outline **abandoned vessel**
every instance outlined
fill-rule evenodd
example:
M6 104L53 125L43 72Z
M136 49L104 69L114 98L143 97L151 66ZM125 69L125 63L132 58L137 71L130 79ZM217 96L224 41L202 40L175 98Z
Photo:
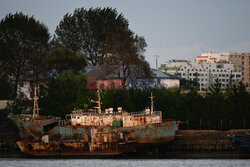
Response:
M16 122L20 132L21 140L16 142L23 153L38 156L80 156L84 155L89 156L106 156L115 155L138 151L138 148L160 146L168 143L174 140L176 130L178 126L175 120L168 120L162 121L162 115L161 111L154 111L152 93L151 96L151 109L145 109L144 111L135 113L129 113L123 110L122 107L118 107L116 112L113 108L106 109L104 113L101 110L101 104L100 93L98 93L98 101L94 101L99 105L96 107L98 112L81 110L81 109L72 111L69 120L61 120L57 118L39 119L39 115L28 119L19 119L17 116L12 118Z

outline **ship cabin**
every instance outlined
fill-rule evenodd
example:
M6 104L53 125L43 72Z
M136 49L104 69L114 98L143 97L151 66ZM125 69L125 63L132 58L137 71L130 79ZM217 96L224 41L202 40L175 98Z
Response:
M150 124L161 123L162 121L162 115L161 111L153 111L149 109L145 109L144 111L135 113L129 113L125 111L123 111L122 107L117 107L117 111L113 111L113 108L106 109L105 113L91 112L86 111L79 109L81 110L73 110L71 116L71 122L72 126L94 126L98 127L99 126L120 127L133 127L139 125L146 124Z

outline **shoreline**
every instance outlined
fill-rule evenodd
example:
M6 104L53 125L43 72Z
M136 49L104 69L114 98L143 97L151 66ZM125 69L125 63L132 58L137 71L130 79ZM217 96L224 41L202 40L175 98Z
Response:
M122 155L111 157L105 157L91 156L93 157L85 156L74 156L64 157L66 156L58 157L39 157L28 155L25 154L20 151L16 151L14 152L0 152L0 158L10 158L31 159L246 159L244 158L250 159L250 156L246 157L242 157L237 154L236 152L232 151L222 151L204 152L180 151L175 151L169 152L165 154L161 154L155 155L157 154L145 155L134 155L136 154L130 155Z

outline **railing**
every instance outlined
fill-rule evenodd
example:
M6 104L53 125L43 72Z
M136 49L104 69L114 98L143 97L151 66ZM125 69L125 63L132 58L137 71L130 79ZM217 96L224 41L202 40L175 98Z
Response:
M95 116L104 116L113 115L117 115L128 114L132 116L138 115L142 115L146 116L147 115L151 115L150 111L149 113L144 112L146 111L134 112L130 112L132 113L126 112L118 112L116 111L112 113L102 113L100 114L96 112L78 112L80 113L76 112L72 113L71 116L74 115L85 115L90 116L88 115ZM154 111L152 115L162 115L162 112L160 111Z
M25 121L29 121L43 124L47 124L59 121L60 120L62 119L60 117L50 116L40 116L37 118L33 118L33 115L29 114L17 114L19 115L14 115L10 116L10 117L23 120Z

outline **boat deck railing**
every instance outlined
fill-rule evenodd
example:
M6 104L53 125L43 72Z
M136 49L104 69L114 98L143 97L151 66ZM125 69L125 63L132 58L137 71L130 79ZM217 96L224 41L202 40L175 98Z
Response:
M144 112L146 111L134 112L128 112L124 111L120 112L117 111L110 113L111 112L107 113L100 113L100 114L96 112L86 112L80 111L78 112L73 112L72 115L77 115L77 114L81 115L85 115L87 116L91 115L92 116L101 116L116 115L120 115L127 114L133 116L144 116L153 115L157 115L161 116L162 114L162 112L160 111L154 111L152 115L149 111L149 113Z
M30 121L44 124L49 124L55 122L57 122L62 119L60 117L50 116L40 116L37 118L33 118L33 115L29 114L18 114L17 115L13 115L9 116L15 119L18 119L26 121Z

